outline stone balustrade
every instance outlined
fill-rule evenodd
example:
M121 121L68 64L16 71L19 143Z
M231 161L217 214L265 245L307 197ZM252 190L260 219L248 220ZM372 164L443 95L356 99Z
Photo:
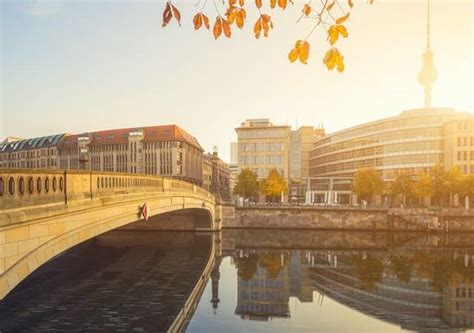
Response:
M170 178L155 176L108 172L72 170L8 169L0 169L0 210L22 208L44 204L59 203L66 203L73 200L89 199L136 192L153 192L182 191L194 193L211 198L209 192L190 183Z

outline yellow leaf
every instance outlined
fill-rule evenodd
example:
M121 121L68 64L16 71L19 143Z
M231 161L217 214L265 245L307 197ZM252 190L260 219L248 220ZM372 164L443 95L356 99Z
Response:
M327 66L328 70L332 70L335 66L335 61L334 57L335 53L334 52L334 48L331 48L331 49L327 51L323 60L323 63Z
M347 20L348 16L349 18L350 12L347 13L347 14L341 17L336 20L336 24L340 24Z
M307 41L303 41L300 45L299 52L299 59L302 63L307 64L307 61L309 57L309 53L310 47L309 43Z
M272 9L276 6L277 0L270 0L270 5Z
M257 8L261 8L262 6L262 0L255 0L256 6Z
M336 26L334 25L332 25L328 30L328 36L330 44L332 45L337 41L338 37L338 31Z
M337 69L339 72L343 72L345 68L344 63L344 58L340 52L339 52L336 47L335 52L335 61L337 68Z
M342 35L345 39L346 37L347 39L348 35L346 28L342 25L337 25L336 28L338 33Z
M244 6L244 0L239 0L239 4L241 8L242 7Z
M353 6L354 5L352 0L348 0L348 4L351 9Z
M289 52L289 53L288 57L291 63L295 62L299 55L298 53L298 49L294 48Z
M327 11L330 11L333 7L334 6L336 1L334 0L333 2L326 7Z
M229 0L229 6L233 6L236 2L238 0Z

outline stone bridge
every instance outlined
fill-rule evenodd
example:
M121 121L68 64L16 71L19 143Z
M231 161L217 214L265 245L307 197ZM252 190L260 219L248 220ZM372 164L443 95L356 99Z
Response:
M171 178L133 174L81 171L2 169L0 173L0 300L4 297L19 283L40 266L64 251L84 241L111 230L123 227L136 229L135 225L145 229L216 231L221 229L221 209L210 192L190 183ZM148 221L144 222L140 212L145 202L147 204L149 215Z

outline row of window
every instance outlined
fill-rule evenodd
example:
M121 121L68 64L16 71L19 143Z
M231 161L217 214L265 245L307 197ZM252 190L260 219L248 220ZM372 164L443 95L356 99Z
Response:
M460 161L467 161L469 160L474 161L474 151L458 151L457 154L457 160Z
M474 136L470 136L472 137L458 137L457 140L457 144L459 147L464 146L474 146Z
M287 137L289 136L289 132L288 130L280 129L269 128L267 129L259 129L243 130L239 130L238 135L239 139L242 138L242 139L253 138L268 138Z
M270 143L266 142L261 142L259 143L240 143L239 148L239 152L273 152L284 151L286 146L285 143L281 142Z
M280 155L273 155L263 156L260 155L256 156L240 156L240 158L239 163L243 165L257 165L268 164L279 165L283 163L284 163L284 157Z

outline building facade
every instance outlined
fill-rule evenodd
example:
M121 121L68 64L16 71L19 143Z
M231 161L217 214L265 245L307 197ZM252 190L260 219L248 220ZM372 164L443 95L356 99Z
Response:
M203 149L195 138L176 125L120 129L77 134L62 134L40 138L20 140L2 144L0 148L0 168L34 168L77 169L135 173L169 176L185 180L199 185L203 185Z
M352 177L359 168L373 168L379 171L385 181L393 180L399 172L417 173L429 171L434 165L438 164L448 167L458 166L465 174L474 173L474 114L465 112L459 112L452 109L432 109L407 110L395 117L387 118L346 129L326 136L316 141L310 155L310 177Z
M210 191L216 198L219 201L230 202L230 173L228 165L219 158L216 150L211 154L207 154L211 163L211 178Z
M309 155L313 144L316 139L324 135L324 129L320 128L314 128L310 126L303 126L293 132L290 126L282 125L274 125L267 119L249 119L242 123L236 130L238 137L238 166L242 169L248 168L255 172L259 178L265 178L271 169L276 168L280 174L288 181L290 180L295 181L308 176L309 172Z

